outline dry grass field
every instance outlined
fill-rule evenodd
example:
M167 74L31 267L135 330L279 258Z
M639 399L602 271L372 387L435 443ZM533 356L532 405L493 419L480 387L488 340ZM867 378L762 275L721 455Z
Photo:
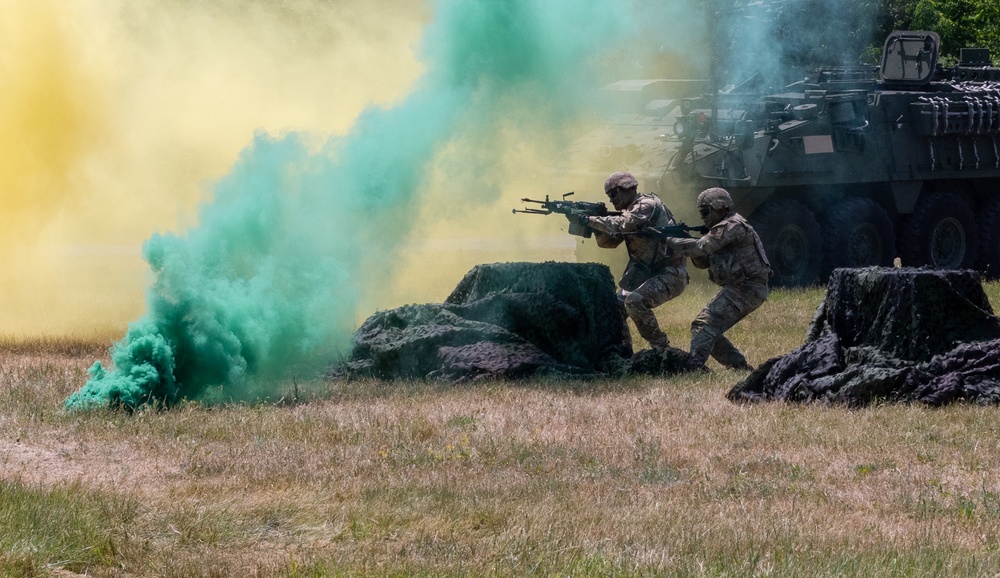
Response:
M61 402L85 382L87 369L97 358L105 362L112 337L34 339L0 338L0 575L21 576L860 576L995 576L1000 572L1000 408L962 405L939 409L888 404L864 409L780 404L735 405L723 396L745 374L714 368L710 374L667 379L488 383L455 386L427 383L294 383L299 398L293 402L206 406L192 403L167 411L65 413ZM767 304L730 334L754 365L800 345L822 290L776 291ZM712 293L694 287L659 312L675 344L686 347L687 324ZM995 306L1000 286L986 286Z

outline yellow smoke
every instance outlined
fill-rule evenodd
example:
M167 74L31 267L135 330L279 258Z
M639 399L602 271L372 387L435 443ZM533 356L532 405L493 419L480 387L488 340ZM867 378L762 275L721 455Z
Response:
M142 242L158 231L182 231L194 225L198 203L206 200L213 181L225 175L256 130L274 133L296 130L316 135L318 144L327 136L346 132L365 106L391 106L405 98L424 71L416 52L425 26L432 16L425 2L338 0L0 0L0 335L97 334L117 340L127 323L141 316L150 277L140 255ZM442 300L475 263L526 260L573 260L578 239L565 235L566 221L559 216L540 217L510 214L521 196L556 196L568 190L577 190L576 200L601 200L601 181L567 184L553 169L559 139L543 130L532 135L529 115L511 104L511 116L526 114L516 126L500 127L490 136L462 134L438 155L438 162L426 179L412 242L403 248L391 279L364 279L372 288L358 315L361 320L377 308ZM469 182L495 182L495 191L470 190L455 181L455 167L471 157L488 157L493 174L469 174ZM632 57L628 71L609 70L607 81L650 71Z
M297 129L321 135L345 132L362 109L369 104L388 105L404 97L423 70L414 52L429 14L423 3L340 0L333 8L322 0L163 2L132 0L0 0L0 296L0 334L89 333L111 329L117 338L125 324L143 313L147 272L140 256L141 243L154 232L182 230L193 224L197 204L205 198L212 181L224 175L257 129L276 133Z

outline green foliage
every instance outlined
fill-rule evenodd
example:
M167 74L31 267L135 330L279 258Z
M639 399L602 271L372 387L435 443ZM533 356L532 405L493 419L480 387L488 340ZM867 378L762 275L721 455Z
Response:
M938 33L942 41L942 54L947 62L956 62L962 47L988 48L995 64L1000 62L1000 5L994 0L881 0L877 18L880 24L878 32L883 39L892 29L930 30Z
M841 2L833 10L830 3L815 3L808 5L809 22L804 24L808 29L810 21L815 28L807 30L807 36L812 39L812 49L819 54L830 49L828 37L843 37L842 42L850 42L850 50L860 55L860 61L871 64L878 62L884 40L892 30L929 30L938 33L942 41L942 58L946 65L957 62L962 47L989 48L994 64L1000 63L1000 4L994 0L858 0L854 2Z
M936 31L942 39L942 54L947 55L957 54L959 48L965 46L972 46L974 42L974 32L965 20L971 0L920 0L914 8L912 24L914 28Z

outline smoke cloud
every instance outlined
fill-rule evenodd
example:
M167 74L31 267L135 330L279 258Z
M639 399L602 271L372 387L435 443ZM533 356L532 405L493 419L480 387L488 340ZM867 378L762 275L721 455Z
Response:
M847 0L730 0L715 3L715 11L711 19L711 35L714 48L714 73L719 86L737 85L751 79L749 88L779 91L787 84L800 80L812 69L819 66L858 65L861 54L874 42L880 46L882 39L872 39L878 3L854 2Z
M513 218L508 212L518 197L563 193L550 162L578 128L601 112L594 89L621 78L705 77L710 65L708 43L718 14L698 3L652 0L494 0L409 2L357 0L169 0L80 0L76 2L0 0L0 257L5 265L0 274L0 333L115 333L131 319L126 335L111 348L112 368L94 364L89 382L66 402L71 407L196 399L216 386L229 397L242 397L250 381L267 383L319 369L347 346L352 329L374 309L414 301L440 301L470 266L482 261L573 259L574 243L552 219ZM732 38L770 40L743 22ZM753 65L782 60L787 51L775 57L755 53Z
M550 132L557 136L585 110L609 38L627 38L634 29L633 14L609 0L565 2L442 0L432 3L418 58L426 71L400 102L365 108L346 134L319 142L314 132L257 133L226 176L214 183L210 200L198 211L197 224L184 234L156 234L144 243L143 255L155 274L145 314L112 349L113 370L95 362L89 382L66 401L69 407L116 404L132 407L149 402L170 404L182 398L197 399L211 386L236 397L249 380L265 382L318 368L346 346L365 294L393 280L401 246L422 224L417 217L428 186L445 188L450 204L487 205L500 197L494 178L512 169L520 133Z
M275 134L298 128L320 134L345 133L365 106L395 103L408 93L424 70L414 51L431 12L423 3L303 0L269 1L32 0L0 0L0 263L0 334L29 335L50 334L121 335L127 323L144 313L143 294L151 279L141 255L141 243L155 232L182 229L197 221L197 206L210 197L211 183L226 173L258 129Z

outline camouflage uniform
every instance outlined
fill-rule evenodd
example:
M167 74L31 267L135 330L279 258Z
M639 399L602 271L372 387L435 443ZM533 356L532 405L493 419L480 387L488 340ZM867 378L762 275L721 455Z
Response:
M691 256L693 264L700 268L708 268L710 279L722 288L693 321L689 364L693 369L701 368L710 355L724 366L740 369L751 368L742 354L723 334L765 302L768 296L767 279L770 273L770 267L759 238L747 221L737 213L731 211L699 239L669 239L668 243L681 254Z
M685 258L670 250L663 239L620 233L633 233L646 226L663 226L676 224L672 214L657 196L650 194L642 194L618 216L592 217L586 223L596 231L596 241L600 248L615 248L624 241L630 258L619 284L621 288L617 295L623 316L632 319L639 334L654 347L666 348L670 341L658 324L653 309L681 294L690 280L685 265ZM631 347L631 337L626 323L623 338L624 343Z

